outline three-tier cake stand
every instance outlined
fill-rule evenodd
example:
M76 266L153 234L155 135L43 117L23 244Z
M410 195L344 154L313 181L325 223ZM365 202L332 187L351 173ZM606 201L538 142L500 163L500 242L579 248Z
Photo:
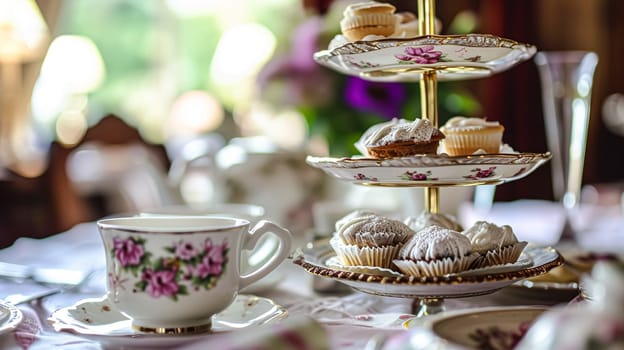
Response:
M422 118L428 119L434 126L438 126L437 81L461 80L485 77L501 72L532 57L537 49L533 46L487 34L475 34L442 36L434 34L435 12L435 0L418 0L419 36L414 38L359 41L317 52L314 57L317 63L344 74L357 76L372 81L419 82ZM336 258L333 250L326 240L311 243L296 253L293 261L312 274L336 280L358 290L371 294L396 297L417 298L420 302L419 316L440 311L443 299L473 296L491 293L520 280L542 274L561 264L563 260L555 249L528 244L518 262L513 264L441 276L427 277L408 276L384 270L341 267L334 264ZM525 177L550 159L551 155L547 153L509 153L462 156L424 155L386 159L376 159L360 157L333 158L308 156L307 162L334 177L361 185L395 187L423 187L425 195L425 210L437 214L439 206L439 188L450 186L474 186L505 183ZM432 60L404 60L396 57L421 54L436 58Z

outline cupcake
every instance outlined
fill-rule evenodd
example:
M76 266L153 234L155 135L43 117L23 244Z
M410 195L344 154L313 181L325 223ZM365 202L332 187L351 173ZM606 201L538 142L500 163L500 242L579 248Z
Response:
M342 33L350 42L361 40L367 36L371 35L376 36L388 37L394 33L398 20L394 13L396 9L394 5L373 1L357 3L347 6L343 14L343 18L340 23Z
M434 225L460 232L463 231L463 227L458 223L455 217L449 214L432 213L426 211L417 216L408 216L403 222L410 227L413 231L418 231L429 226Z
M464 271L470 267L476 257L472 252L470 242L467 237L463 236L460 232L444 228L436 225L433 225L416 232L403 246L400 250L396 258L393 262L403 274L420 277L431 276L437 276Z
M374 125L365 132L355 146L364 154L376 158L384 158L401 157L419 154L437 154L437 150L439 143L445 136L426 119L417 119L413 121L395 118L391 121Z
M373 266L387 268L392 267L392 261L402 246L414 233L409 227L400 221L391 219L376 215L354 216L350 218L340 220L339 228L330 240L330 244L343 264L349 266Z
M491 154L500 152L504 128L499 122L493 121L488 121L482 118L471 118L458 116L450 119L440 130L445 136L443 144L446 153L451 156L468 155L473 154L478 152Z
M473 251L479 254L472 267L476 268L513 263L517 261L527 243L518 241L511 227L507 225L499 226L483 221L478 221L473 226L462 232L462 233L470 242Z

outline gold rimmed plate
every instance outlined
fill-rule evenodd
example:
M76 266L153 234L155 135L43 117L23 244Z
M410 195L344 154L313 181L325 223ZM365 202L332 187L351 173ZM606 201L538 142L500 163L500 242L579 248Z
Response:
M430 332L435 338L440 348L465 349L494 349L509 350L513 349L526 333L530 327L548 308L543 306L508 306L504 307L487 307L467 309L452 311L424 319L410 319L404 324L407 329L417 328Z
M501 269L497 267L480 270L474 273L464 274L450 274L441 276L423 277L417 277L404 275L390 276L368 272L351 271L330 267L327 262L336 255L326 239L310 243L296 252L293 258L293 262L312 274L341 282L357 290L371 294L395 297L424 298L456 298L488 294L521 280L543 274L553 268L562 264L563 260L558 251L550 247L539 247L529 244L523 252L525 256L516 268L511 269L507 268Z
M499 184L517 180L527 176L551 158L551 153L519 153L460 156L434 155L418 155L407 157L380 159L361 157L347 157L339 158L307 156L306 160L309 165L321 169L330 175L339 179L370 186L415 187L460 186L472 186L488 184Z
M468 34L466 35L431 35L400 39L385 39L347 43L337 47L315 53L314 58L317 63L347 75L359 76L370 81L420 81L424 72L436 71L440 81L463 80L486 77L506 70L532 57L537 51L535 46L487 34Z
M199 332L172 334L160 334L138 330L133 327L131 320L121 313L107 297L84 299L71 306L58 309L52 313L48 320L56 331L70 333L114 347L126 347L167 348L193 341L212 333L231 331L269 324L287 317L287 310L269 299L255 296L240 294L230 306L220 313L213 316L211 327Z
M10 303L4 300L0 300L0 334L3 334L12 330L16 329L19 324L23 319L23 315L21 311L17 307Z

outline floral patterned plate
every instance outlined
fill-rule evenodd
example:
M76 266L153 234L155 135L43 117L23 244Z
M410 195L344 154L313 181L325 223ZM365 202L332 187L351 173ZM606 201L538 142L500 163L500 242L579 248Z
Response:
M489 307L474 309L455 310L424 319L410 319L404 323L405 327L416 330L417 327L432 333L442 344L446 344L441 348L448 349L490 349L511 350L522 338L533 323L543 312L547 311L547 307L541 306L510 306L506 307Z
M339 47L315 53L314 60L320 64L344 74L357 76L372 81L419 81L423 73L429 71L436 71L440 81L461 80L486 77L508 69L515 65L532 57L536 52L536 48L531 45L519 43L515 41L486 34L469 34L444 36L434 35L422 36L406 39L386 39L348 43Z
M408 157L384 159L363 158L333 158L308 156L306 160L310 165L323 170L330 175L340 179L364 185L381 186L429 187L438 186L461 186L491 184L497 184L516 180L525 177L551 158L551 153L530 153L496 154L461 156L453 156L439 155L435 156L419 155Z
M115 348L129 346L133 347L166 348L196 340L211 333L229 331L267 324L287 317L287 310L269 299L250 295L238 295L234 302L226 309L220 313L213 316L211 332L205 333L181 334L176 335L147 333L136 330L131 326L131 320L119 312L114 305L105 297L81 300L72 306L61 308L53 312L48 320L56 331L72 333L87 339L99 342Z
M563 259L557 251L550 247L540 247L528 244L522 253L527 256L513 269L495 267L491 269L484 269L468 274L450 274L441 276L425 277L416 277L404 275L394 276L381 275L358 271L347 271L328 266L335 254L327 239L309 243L303 248L294 253L293 262L303 268L311 274L332 279L345 284L357 290L375 295L412 298L455 298L482 295L492 293L517 281L546 273L551 269L562 264Z
M8 332L16 328L23 319L23 315L21 311L16 307L12 304L4 300L0 300L0 334Z

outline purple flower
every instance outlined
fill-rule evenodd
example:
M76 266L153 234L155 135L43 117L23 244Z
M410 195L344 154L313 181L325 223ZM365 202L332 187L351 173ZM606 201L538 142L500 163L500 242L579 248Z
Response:
M209 276L217 276L222 273L223 265L226 260L225 256L225 252L227 249L227 244L225 243L218 245L213 244L211 240L208 240L205 242L206 254L199 265L197 267L195 271L197 276L203 279Z
M190 260L196 256L197 256L198 252L198 250L189 242L184 242L182 241L175 245L175 255L181 259L186 261Z
M399 83L391 83L371 82L355 77L348 77L345 88L344 96L347 103L352 107L357 110L376 113L388 119L391 119L400 115L401 110L407 96L405 87Z
M157 298L162 296L173 297L177 294L179 287L176 281L176 271L168 270L161 270L155 271L152 269L146 269L143 273L141 279L147 283L145 290L150 296Z
M404 49L404 54L396 54L395 57L402 61L411 61L420 64L428 64L437 63L440 59L442 55L442 51L435 51L432 45L421 47L408 47Z
M140 264L140 261L144 254L143 246L132 238L124 239L116 237L113 240L113 249L115 257L121 264L123 267L130 266L136 266Z
M416 181L420 181L425 180L427 179L427 175L422 173L412 173L411 175L411 179Z
M491 167L487 169L483 169L477 168L475 169L476 171L475 177L479 178L483 178L492 177L490 176L494 175L494 170L497 168L495 167Z

